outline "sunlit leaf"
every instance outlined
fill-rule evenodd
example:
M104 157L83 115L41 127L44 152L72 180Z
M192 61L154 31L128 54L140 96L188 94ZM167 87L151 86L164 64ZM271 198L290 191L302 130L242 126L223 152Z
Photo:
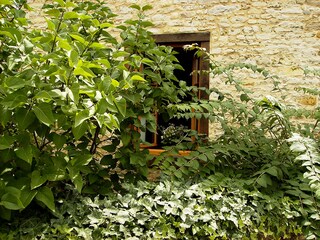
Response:
M31 145L26 145L28 146L20 147L19 148L15 150L15 154L21 159L25 161L29 164L31 165L32 163L33 157L33 153Z
M44 184L47 180L46 177L42 176L38 170L34 170L31 175L31 189L34 189L39 187Z
M75 140L79 140L86 132L88 129L88 124L85 122L84 122L80 124L76 127L72 127L72 132L74 136Z
M55 120L52 112L52 108L50 104L46 103L41 103L36 106L33 107L33 110L35 114L39 121L48 126L52 125L53 124Z
M91 117L89 113L89 110L87 109L83 110L82 111L77 113L75 117L74 127L76 127L83 123L83 122Z
M37 194L36 197L37 200L45 204L51 211L55 212L55 208L54 197L52 192L51 189L45 186L44 186L39 189Z
M132 81L137 81L146 82L146 80L142 77L138 75L133 75L131 78Z
M66 12L63 16L64 19L78 19L79 18L79 14L75 12Z

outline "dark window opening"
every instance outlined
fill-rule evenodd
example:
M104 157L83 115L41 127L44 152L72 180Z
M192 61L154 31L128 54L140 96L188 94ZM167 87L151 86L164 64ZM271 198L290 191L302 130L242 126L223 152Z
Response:
M183 49L183 45L197 43L201 47L209 48L209 43L210 33L193 33L191 34L173 34L155 35L156 42L165 45L172 46L178 54L176 56L180 64L184 69L184 71L180 70L175 70L175 75L177 79L186 81L188 86L209 87L209 78L207 74L191 74L195 71L208 70L208 64L201 59L195 56L194 51L186 51ZM173 118L168 120L168 117L163 113L161 114L157 114L157 133L155 134L148 131L146 133L142 133L142 139L151 144L152 148L160 148L164 145L162 142L162 132L170 126L182 127L186 129L197 130L198 133L208 135L208 119L202 119L198 120L194 119L188 119L180 118L182 119ZM198 96L200 98L207 98L207 96L199 91ZM191 95L182 100L189 101L191 100Z

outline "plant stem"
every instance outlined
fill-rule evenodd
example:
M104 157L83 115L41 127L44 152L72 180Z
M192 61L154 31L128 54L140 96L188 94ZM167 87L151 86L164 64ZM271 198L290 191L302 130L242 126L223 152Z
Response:
M101 127L97 126L95 132L95 133L92 144L90 149L90 153L93 154L96 152L97 145L98 135L99 137L100 128Z
M52 48L51 48L50 52L51 54L54 50L56 44L58 33L60 29L62 23L63 17L65 12L63 11L60 16L59 21L55 34L54 39L52 44Z
M39 144L37 140L36 134L37 133L33 132L33 135L37 148L40 149Z

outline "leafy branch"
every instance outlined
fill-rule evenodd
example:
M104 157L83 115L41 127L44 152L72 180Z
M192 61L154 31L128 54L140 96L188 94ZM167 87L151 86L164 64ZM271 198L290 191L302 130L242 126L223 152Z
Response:
M320 160L319 147L315 141L309 138L303 137L298 134L294 134L287 142L292 143L290 148L292 152L295 152L299 154L295 159L297 161L303 161L301 166L306 167L307 171L303 174L304 178L308 179L309 181L310 188L314 191L317 198L320 199Z

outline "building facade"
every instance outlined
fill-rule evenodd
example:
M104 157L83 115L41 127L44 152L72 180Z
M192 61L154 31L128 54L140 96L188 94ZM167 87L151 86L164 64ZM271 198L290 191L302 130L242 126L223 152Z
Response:
M225 63L242 62L254 64L265 68L279 77L280 87L290 91L285 100L287 104L313 109L319 105L317 97L295 91L296 87L309 87L320 88L320 78L304 75L304 69L320 69L320 0L314 0L191 0L106 0L113 12L117 14L116 21L122 21L136 17L136 10L128 7L133 4L144 5L148 4L154 7L146 12L146 19L156 24L149 30L158 35L164 34L168 35L180 33L209 33L209 50L214 56L215 60ZM248 73L241 79L245 85L253 90L258 98L269 94L273 95L271 83L263 80L259 74ZM211 86L225 87L223 83L217 79L210 79ZM34 6L39 6L42 1L34 0ZM274 93L275 97L279 97L279 93Z

